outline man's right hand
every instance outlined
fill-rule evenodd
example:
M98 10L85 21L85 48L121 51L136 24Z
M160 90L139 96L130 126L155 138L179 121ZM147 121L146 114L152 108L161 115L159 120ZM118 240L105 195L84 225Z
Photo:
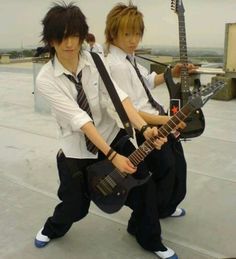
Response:
M118 169L120 170L118 171L124 172L130 174L131 174L135 173L137 169L128 158L122 155L118 154L117 154L112 161L113 165Z

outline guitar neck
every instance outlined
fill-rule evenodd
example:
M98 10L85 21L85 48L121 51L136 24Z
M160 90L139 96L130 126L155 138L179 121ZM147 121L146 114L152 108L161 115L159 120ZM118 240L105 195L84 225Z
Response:
M178 14L179 28L179 42L180 58L180 62L183 64L188 64L188 59L187 48L186 39L185 20L184 14ZM189 79L189 75L188 72L187 67L182 67L180 77L181 75L181 89L182 93L188 93L189 91L188 83Z
M195 107L189 103L187 103L173 116L171 118L167 123L161 126L158 130L159 132L158 137L167 137L176 127L180 122L185 120L185 119L191 112L195 110ZM155 148L154 142L156 138L154 137L147 140L134 151L129 157L130 161L136 166L142 161L143 161L146 156Z

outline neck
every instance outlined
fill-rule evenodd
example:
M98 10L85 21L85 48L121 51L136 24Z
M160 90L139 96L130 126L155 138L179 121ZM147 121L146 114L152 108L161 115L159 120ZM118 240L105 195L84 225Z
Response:
M58 56L57 55L58 59L63 66L65 68L73 74L76 75L77 70L79 62L79 56L75 56L69 59L61 58Z

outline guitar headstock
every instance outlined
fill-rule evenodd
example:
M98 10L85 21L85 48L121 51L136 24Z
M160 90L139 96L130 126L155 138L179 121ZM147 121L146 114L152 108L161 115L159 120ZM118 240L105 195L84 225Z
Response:
M178 14L183 14L185 11L182 0L171 0L171 9Z
M196 108L197 109L201 108L214 94L224 87L225 83L224 81L220 81L220 80L212 84L209 84L201 90L195 93L194 93L189 97L188 102L190 104Z

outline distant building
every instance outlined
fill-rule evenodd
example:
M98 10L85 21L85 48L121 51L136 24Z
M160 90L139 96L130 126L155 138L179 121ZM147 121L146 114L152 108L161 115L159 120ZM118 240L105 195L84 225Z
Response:
M0 63L3 64L9 64L10 62L10 54L0 54Z

